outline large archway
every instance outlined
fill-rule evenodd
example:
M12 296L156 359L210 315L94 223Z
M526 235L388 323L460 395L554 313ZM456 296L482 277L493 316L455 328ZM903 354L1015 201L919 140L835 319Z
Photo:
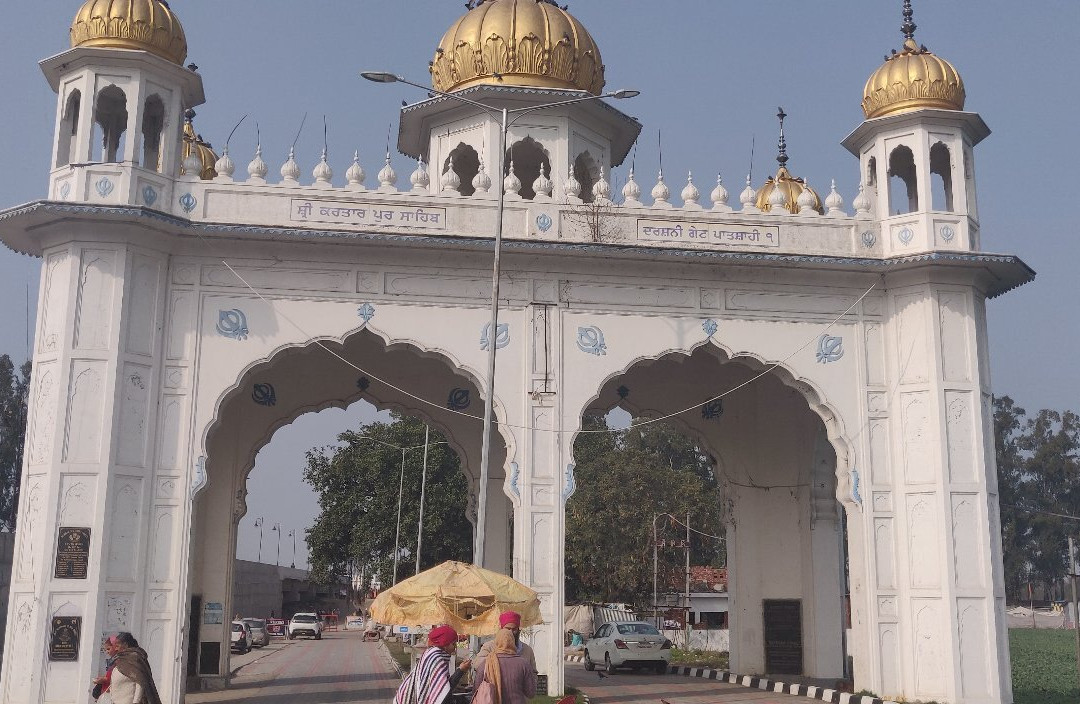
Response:
M845 676L847 537L844 501L851 502L848 472L837 460L848 455L835 418L814 390L780 366L768 367L750 356L731 357L715 345L705 344L688 353L676 352L635 362L619 374L608 376L583 416L601 416L618 406L642 423L656 418L673 427L713 460L720 496L713 509L722 519L726 541L727 605L731 666L734 671L836 678ZM639 502L653 501L648 497L636 497ZM785 639L775 635L786 630Z
M443 436L459 458L469 486L468 518L474 523L482 437L481 424L475 417L482 401L476 381L445 355L426 351L408 343L387 344L378 334L363 328L340 341L321 341L286 347L246 368L234 386L219 399L215 420L206 433L205 484L195 496L189 560L190 602L196 615L198 604L223 603L225 613L231 613L238 524L247 512L247 482L259 450L268 443L275 432L303 414L331 407L344 408L363 399L379 409L391 409L422 420ZM509 573L511 565L513 507L507 496L498 489L505 481L506 447L497 434L492 449L485 565ZM215 686L229 671L229 634L224 625L194 622L188 645L188 675L201 677L200 686ZM445 399L445 406L438 407L418 399Z

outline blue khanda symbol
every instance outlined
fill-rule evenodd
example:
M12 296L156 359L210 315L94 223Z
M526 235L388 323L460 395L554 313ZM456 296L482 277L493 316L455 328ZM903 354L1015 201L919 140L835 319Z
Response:
M357 312L359 316L366 325L375 316L375 307L370 302L366 302L359 307Z
M722 398L715 398L705 403L701 408L701 414L703 419L709 420L718 418L722 416L724 412Z
M103 177L98 181L96 182L95 187L100 196L104 198L109 196L114 191L114 184L107 178Z
M914 236L914 232L910 228L906 227L898 231L898 237L901 242L906 245L910 243Z
M715 320L711 319L706 319L702 324L702 328L710 339L717 331L718 329L718 324Z
M536 217L536 225L539 230L546 233L553 225L553 220L548 214L542 213Z
M863 502L860 491L860 478L858 470L853 468L851 471L851 494L852 498L857 504L861 506Z
M599 356L606 355L606 345L603 333L597 326L578 327L578 333L576 342L579 349L589 354Z
M819 338L816 358L817 362L825 364L837 361L843 357L844 353L842 337L824 334Z
M191 193L187 193L179 198L179 203L184 211L188 213L192 212L197 204L197 200Z
M461 411L466 409L471 405L470 392L468 389L458 388L453 388L450 392L448 397L447 406L450 410Z
M272 384L255 384L252 393L252 400L257 404L269 407L275 406L277 401L276 396L276 392Z
M232 338L241 341L247 339L249 332L245 314L241 309L219 310L219 320L216 327L218 333L223 336Z
M506 347L510 343L509 323L499 323L497 326L497 332L495 340L495 345L496 349L501 349ZM481 350L488 350L490 335L490 322L482 327L480 345Z

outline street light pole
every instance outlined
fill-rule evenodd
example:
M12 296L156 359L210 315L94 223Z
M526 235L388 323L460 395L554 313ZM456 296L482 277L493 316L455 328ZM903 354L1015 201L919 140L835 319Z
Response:
M421 566L421 553L424 510L426 487L426 476L428 456L428 449L429 427L425 424L425 439L423 460L421 492L419 508L418 529L416 555L416 566L415 573L419 575Z
M295 533L295 529L291 529L289 535L292 539L293 549L293 555L291 567L295 569L296 565L296 548Z
M259 528L259 542L257 562L261 563L261 553L263 538L263 525L264 521L263 517L259 517L255 519L255 526Z
M652 525L653 531L653 568L654 573L653 578L653 595L654 617L655 624L658 630L662 630L658 614L658 542L656 520L663 514L654 514Z
M271 529L277 533L277 549L276 566L280 566L280 540L281 534L280 523L275 523Z
M400 553L400 530L402 505L403 483L405 463L405 458L406 448L401 448L402 459L401 460L401 467L399 483L399 493L397 511L397 524L395 538L393 578L393 584L396 586Z

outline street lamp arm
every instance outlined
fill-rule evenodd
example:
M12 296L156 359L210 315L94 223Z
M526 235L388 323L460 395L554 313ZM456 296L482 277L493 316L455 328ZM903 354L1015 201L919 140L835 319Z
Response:
M490 114L495 115L494 108L473 100L428 86L408 80L403 77L387 73L366 71L359 74L364 78L375 82L388 83L398 82L415 87L435 95L451 98L484 110Z
M622 99L636 96L640 92L633 90L621 90L598 95L590 95L559 101L551 102L543 104L512 109L506 111L515 117L509 121L508 126L513 125L518 118L534 111L555 107L557 107L606 98Z

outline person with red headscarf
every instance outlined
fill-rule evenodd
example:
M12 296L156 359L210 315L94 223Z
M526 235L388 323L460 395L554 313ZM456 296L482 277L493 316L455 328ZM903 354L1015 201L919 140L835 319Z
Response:
M531 670L534 676L537 671L534 651L528 644L521 642L520 633L521 615L513 610L501 614L499 620L500 630L508 630L512 634L515 646L516 654L523 658ZM484 671L486 659L496 648L495 638L486 642L480 649L476 657L476 668L478 672Z
M458 636L455 630L446 624L432 630L428 635L428 647L416 663L414 669L403 681L394 698L394 704L447 704L451 701L451 692L471 666L471 661L465 659L451 675L449 668L451 655L456 652Z

